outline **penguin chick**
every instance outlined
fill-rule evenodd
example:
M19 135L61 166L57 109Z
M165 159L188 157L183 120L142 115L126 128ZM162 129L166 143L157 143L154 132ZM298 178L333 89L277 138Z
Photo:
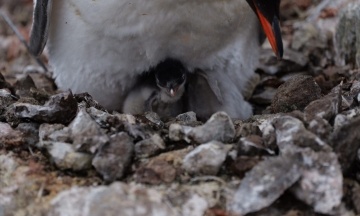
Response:
M148 72L146 74L139 76L138 81L125 99L123 109L123 113L140 114L149 111L153 111L159 114L160 117L173 116L182 113L182 103L181 99L185 91L185 87L187 75L188 72L180 61L172 59L166 59Z
M181 62L173 59L167 59L156 66L155 71L155 75L156 83L160 90L159 93L159 100L165 103L173 103L177 101L181 98L185 91L185 86L187 75L187 71L184 66Z

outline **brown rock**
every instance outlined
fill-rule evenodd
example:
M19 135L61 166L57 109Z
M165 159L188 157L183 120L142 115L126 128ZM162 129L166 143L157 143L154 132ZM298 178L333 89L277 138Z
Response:
M311 102L321 97L321 91L320 87L316 84L315 80L310 76L304 75L298 75L293 77L279 87L277 92L272 102L271 108L274 113L283 112L290 112L294 110L302 110Z

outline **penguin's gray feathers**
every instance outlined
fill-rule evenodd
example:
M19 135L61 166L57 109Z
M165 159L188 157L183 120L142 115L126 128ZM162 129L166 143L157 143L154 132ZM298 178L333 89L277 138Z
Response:
M32 28L30 36L30 42L29 46L30 48L30 52L35 56L39 56L42 52L45 46L47 41L50 18L52 7L52 0L35 0L34 2L33 21Z

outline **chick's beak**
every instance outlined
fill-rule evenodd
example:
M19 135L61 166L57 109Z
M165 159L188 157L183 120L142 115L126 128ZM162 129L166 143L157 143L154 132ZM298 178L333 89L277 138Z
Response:
M280 0L246 0L256 14L259 19L263 29L271 45L274 52L279 59L281 59L283 55L283 47L281 33L279 20L279 16Z
M172 87L170 90L170 94L173 98L175 96L176 92Z

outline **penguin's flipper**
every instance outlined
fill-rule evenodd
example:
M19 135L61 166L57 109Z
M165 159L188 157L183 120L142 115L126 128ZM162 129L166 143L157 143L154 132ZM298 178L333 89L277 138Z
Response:
M47 41L50 18L52 6L52 0L35 0L34 2L33 21L32 28L30 36L30 42L29 46L30 48L30 52L35 56L39 56L42 52L45 46Z

